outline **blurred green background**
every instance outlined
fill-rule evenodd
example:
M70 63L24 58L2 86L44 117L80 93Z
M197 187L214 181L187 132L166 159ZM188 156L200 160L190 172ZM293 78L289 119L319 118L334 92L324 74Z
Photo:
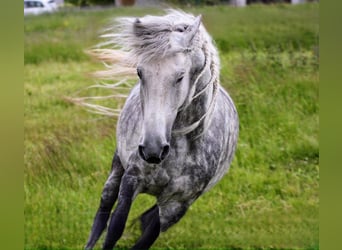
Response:
M218 185L199 199L180 222L158 238L153 249L319 249L319 197L319 147L318 138L319 124L318 85L319 81L318 24L318 3L293 6L285 4L263 5L253 5L243 8L235 8L231 6L200 6L189 8L184 7L185 11L203 15L203 23L216 42L221 58L221 83L231 95L237 107L240 118L240 135L237 152L230 171ZM98 37L113 17L121 15L140 16L147 14L163 14L160 9L130 7L124 8L88 9L66 8L52 14L24 17L24 120L24 133L25 249L81 249L86 242L98 204L102 187L106 179L115 147L115 132L117 119L92 114L79 107L65 101L65 96L71 96L77 91L95 83L88 73L104 68L101 64L93 61L83 51L101 41ZM127 228L117 246L121 248L129 248L140 234L137 225L129 226L133 219L154 203L154 198L142 194L137 198L131 211ZM123 100L111 100L120 106Z

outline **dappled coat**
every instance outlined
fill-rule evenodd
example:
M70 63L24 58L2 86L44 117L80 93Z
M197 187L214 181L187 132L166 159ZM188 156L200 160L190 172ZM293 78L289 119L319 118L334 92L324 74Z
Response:
M130 93L120 115L117 128L117 148L113 161L112 170L104 186L99 207L86 248L92 249L105 228L115 201L119 201L111 217L103 249L112 249L123 232L132 202L138 193L145 193L155 196L157 200L156 204L140 216L143 234L132 249L148 249L156 239L161 231L165 231L182 217L193 202L217 183L227 171L232 160L237 141L239 124L236 109L229 95L219 84L219 58L211 38L201 23L201 17L171 10L164 16L146 16L142 18L119 18L114 32L106 35L109 39L105 46L113 45L111 49L100 49L96 51L101 59L111 63L110 70L103 75L116 75L136 71L139 80Z

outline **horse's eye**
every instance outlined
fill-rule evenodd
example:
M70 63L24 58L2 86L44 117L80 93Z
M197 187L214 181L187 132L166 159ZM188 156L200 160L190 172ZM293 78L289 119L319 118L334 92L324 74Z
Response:
M188 27L187 25L181 25L177 27L176 26L175 31L180 32L181 32L181 33L185 31Z
M182 81L184 76L183 75L179 77L176 82L177 84L181 82Z
M140 79L142 78L142 73L140 68L137 68L137 74Z

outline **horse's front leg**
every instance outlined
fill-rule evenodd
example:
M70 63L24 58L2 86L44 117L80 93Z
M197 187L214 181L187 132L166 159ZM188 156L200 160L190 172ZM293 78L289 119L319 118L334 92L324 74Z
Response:
M160 226L159 209L157 205L155 205L147 211L141 216L142 230L142 234L138 241L136 243L131 249L132 250L138 250L149 249L150 247L155 241L158 237L160 233Z
M123 176L121 183L120 188L118 199L118 203L116 208L112 215L108 229L107 235L105 241L103 245L103 249L113 249L116 243L122 235L128 216L130 208L134 198L137 193L138 185L139 185L138 178L139 169L134 166L129 168Z
M112 169L110 174L105 184L102 192L100 204L96 214L94 220L90 235L87 243L84 249L92 249L95 245L97 241L106 227L109 216L110 216L111 210L118 196L119 189L121 181L122 176L124 172L120 159L116 152L114 155L112 163Z

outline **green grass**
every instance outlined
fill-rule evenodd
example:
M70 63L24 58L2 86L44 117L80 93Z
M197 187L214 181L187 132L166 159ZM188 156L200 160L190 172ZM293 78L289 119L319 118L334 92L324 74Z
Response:
M318 134L319 128L318 107L318 4L295 6L282 5L268 6L252 6L241 9L226 7L217 7L190 9L193 13L202 13L205 25L216 41L221 53L221 83L228 90L235 102L240 116L240 135L237 152L230 171L218 185L195 202L183 219L155 242L154 249L319 249L319 153ZM24 92L25 114L24 140L25 152L24 186L25 196L25 249L81 249L85 244L99 200L102 187L110 168L110 164L115 145L116 119L91 114L65 101L64 97L94 83L86 74L102 67L86 56L83 51L98 42L97 35L112 17L119 15L142 15L146 13L162 13L158 10L128 8L91 11L67 11L35 17L25 17L25 41ZM138 225L129 226L134 218L154 203L154 198L143 194L136 199L131 211L127 228L117 246L124 249L130 247L139 235Z

